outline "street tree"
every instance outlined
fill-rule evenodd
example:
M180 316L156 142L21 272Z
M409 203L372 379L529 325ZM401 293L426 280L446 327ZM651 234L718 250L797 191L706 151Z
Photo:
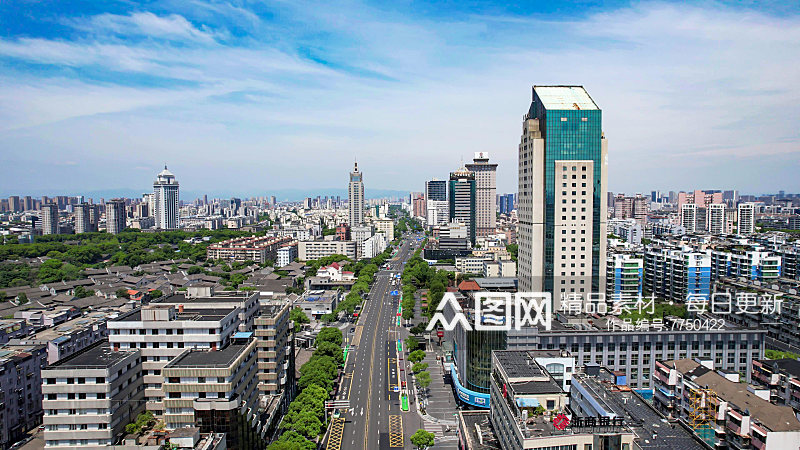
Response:
M411 443L419 450L425 450L434 446L434 441L435 435L422 429L418 429L410 438Z

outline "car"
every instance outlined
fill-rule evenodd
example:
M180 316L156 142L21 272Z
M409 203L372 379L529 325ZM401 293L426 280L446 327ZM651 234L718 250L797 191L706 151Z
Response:
M351 327L350 330L351 333L354 333L355 331L355 327Z

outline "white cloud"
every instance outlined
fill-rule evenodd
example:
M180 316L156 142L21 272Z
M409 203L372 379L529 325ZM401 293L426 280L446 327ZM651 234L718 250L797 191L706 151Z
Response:
M431 22L356 6L343 12L328 4L309 9L293 2L282 5L288 24L263 26L271 35L254 35L234 46L220 38L226 32L192 25L181 16L138 13L127 16L104 15L81 22L98 34L149 36L164 40L78 39L71 41L36 39L0 40L0 56L41 64L112 72L103 83L81 78L32 76L0 79L0 148L26 148L20 158L41 159L54 152L90 164L112 148L135 157L137 166L161 159L194 161L196 173L183 173L182 179L202 190L211 173L222 174L232 188L260 179L264 189L295 183L298 165L310 174L309 186L340 186L354 155L365 168L372 187L420 189L425 178L445 176L474 151L490 151L499 164L499 190L515 191L517 149L522 115L528 108L531 84L584 84L603 110L605 131L610 143L611 189L722 187L756 190L768 185L800 191L797 177L744 178L742 174L755 169L765 173L800 153L797 136L800 20L737 9L689 7L649 3L565 22L512 16ZM179 80L178 85L117 86L114 72ZM256 28L258 19L247 10L224 10ZM329 64L303 57L301 46ZM150 174L142 173L138 183L149 183ZM99 175L97 185L110 184Z

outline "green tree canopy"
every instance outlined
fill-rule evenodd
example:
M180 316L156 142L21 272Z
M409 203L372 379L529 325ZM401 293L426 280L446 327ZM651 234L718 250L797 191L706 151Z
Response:
M424 450L434 446L434 441L435 435L422 429L418 429L410 438L411 443L419 450Z
M425 352L421 350L415 350L408 355L408 360L413 363L421 361L425 358Z
M325 341L334 343L341 348L343 341L343 336L341 330L335 327L323 327L320 331L316 338L315 345L319 348L320 343Z

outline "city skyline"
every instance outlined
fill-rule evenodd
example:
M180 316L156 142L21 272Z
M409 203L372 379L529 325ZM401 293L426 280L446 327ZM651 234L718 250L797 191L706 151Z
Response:
M294 4L271 6L236 6L204 2L136 7L107 3L76 8L45 2L34 5L4 4L0 10L6 33L0 38L0 64L4 68L0 134L4 165L16 168L0 187L7 194L41 190L67 192L134 188L147 184L157 161L169 160L187 192L210 190L208 180L221 174L230 192L268 192L296 182L292 174L307 169L317 188L340 186L338 178L355 155L375 180L374 189L418 190L425 180L444 177L457 160L478 151L489 151L498 165L498 192L515 192L516 124L523 97L533 83L572 83L585 85L610 112L603 122L616 150L609 160L609 190L631 192L646 189L678 190L681 185L700 184L755 193L800 189L796 177L798 140L790 117L797 117L797 69L792 63L799 23L797 6L766 5L755 8L719 3L688 7L665 3L615 4L579 9L558 3L530 11L491 5L454 11L434 5L415 9L357 4L336 20L334 11ZM535 51L521 44L533 29L551 34L554 45ZM567 75L560 69L567 60L578 61ZM109 167L125 170L124 183Z

